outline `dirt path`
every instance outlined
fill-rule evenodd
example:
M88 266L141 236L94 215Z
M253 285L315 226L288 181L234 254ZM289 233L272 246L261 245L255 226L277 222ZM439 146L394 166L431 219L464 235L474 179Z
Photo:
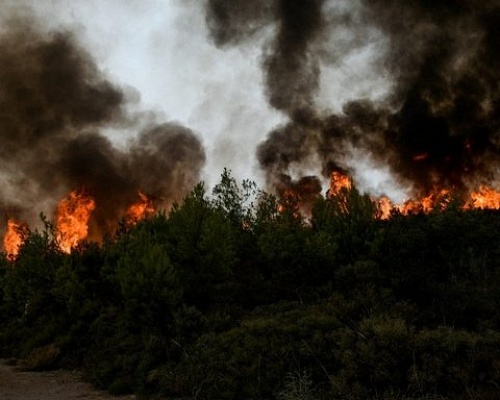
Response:
M28 372L22 371L15 367L7 365L5 360L0 360L0 399L3 400L105 400L130 400L135 399L135 396L112 396L94 389L90 384L83 382L77 372L65 371L35 372Z

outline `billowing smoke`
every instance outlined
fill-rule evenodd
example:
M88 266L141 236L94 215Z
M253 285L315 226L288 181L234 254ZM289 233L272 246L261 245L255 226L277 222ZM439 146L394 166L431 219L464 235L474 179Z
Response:
M323 23L321 9L324 0L297 0L293 1L281 0L266 1L258 0L251 1L239 0L235 1L227 0L209 0L207 8L207 23L215 43L220 46L233 45L250 38L260 29L272 24L276 24L276 33L273 41L265 51L263 65L266 72L267 93L271 105L277 109L288 112L311 105L312 98L319 85L319 61L314 52L313 43L320 35Z
M191 130L173 123L158 124L154 121L143 121L139 134L125 149L116 147L102 132L109 127L130 126L135 120L126 113L127 99L123 90L107 80L85 49L79 46L74 36L67 32L43 32L32 20L14 19L0 35L0 135L2 143L0 150L0 177L2 184L0 195L0 208L8 215L34 222L39 212L52 212L58 200L73 189L85 191L95 199L96 207L90 222L92 236L96 238L113 230L129 204L137 200L139 190L166 206L179 199L189 191L198 180L205 156L201 142Z
M309 176L314 173L327 178L334 169L355 172L358 165L374 164L389 167L400 184L413 190L413 195L424 195L436 186L467 191L478 183L493 183L499 178L500 124L500 0L417 0L409 2L389 0L204 0L205 19L212 40L218 47L237 46L243 43L261 46L263 79L268 103L289 121L273 129L257 149L257 158L267 177L269 186L281 194L290 188L312 199L320 192L319 179ZM0 194L0 207L6 214L33 222L40 211L50 213L60 199L73 189L83 190L95 197L96 207L92 214L91 228L95 235L109 232L131 202L137 200L138 190L164 204L183 196L199 179L205 156L201 142L191 130L174 123L159 123L154 118L130 116L129 92L108 79L71 32L48 32L27 18L14 18L0 28ZM387 95L355 98L343 105L342 112L325 104L323 85L328 84L324 72L343 69L356 53L360 63L367 63L388 82ZM139 125L134 139L125 146L118 147L104 134L108 130L130 130ZM361 54L374 43L378 46L376 59ZM358 82L353 78L351 82L354 94Z
M373 21L390 37L390 49L387 65L396 82L393 104L398 111L388 116L388 128L383 132L386 143L392 147L392 165L403 177L412 180L420 189L429 190L431 185L454 187L461 189L482 180L489 182L498 177L500 118L500 59L497 52L500 47L500 2L496 0L479 2L454 0L428 1L421 0L407 5L402 10L396 1L381 1L367 2L366 18Z
M273 130L256 151L261 166L267 171L270 186L282 181L280 177L293 171L310 168L312 162L325 177L333 170L340 167L351 169L355 167L349 157L353 152L364 155L380 165L388 165L401 184L412 187L413 195L423 195L437 186L464 190L480 183L490 183L499 176L500 121L500 0L487 0L480 2L464 0L421 0L409 2L394 0L362 0L349 4L339 0L292 1L278 0L266 2L267 7L258 7L260 2L209 0L207 7L207 22L217 46L233 45L243 40L251 41L259 29L274 29L273 38L263 49L263 67L269 104L287 113L290 122ZM387 42L382 61L373 66L381 73L389 75L392 82L392 93L381 100L359 99L345 104L341 113L326 113L315 104L322 68L328 57L340 66L345 51L369 45L374 33L382 34Z

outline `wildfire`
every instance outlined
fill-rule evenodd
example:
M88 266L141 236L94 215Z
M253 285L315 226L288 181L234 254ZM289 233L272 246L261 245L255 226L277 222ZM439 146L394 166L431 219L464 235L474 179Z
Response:
M283 176L278 186L279 201L278 208L278 212L282 213L286 210L290 210L296 216L303 216L307 217L311 215L313 205L315 201L320 195L322 189L320 180L314 176L305 176L297 180L293 180L288 176Z
M7 222L6 230L3 241L4 249L8 259L14 259L17 255L22 244L24 240L23 236L23 232L27 227L23 224L19 223L9 218Z
M404 215L420 212L428 213L437 208L444 208L449 201L450 190L446 189L437 190L436 190L418 199L411 199L401 204L394 204L388 197L384 196L374 200L378 205L380 218L385 219L389 218L392 212L396 211Z
M352 181L350 177L338 171L333 171L330 176L330 186L326 196L334 196L340 194L343 189L347 189L348 190L352 188Z
M62 251L69 253L71 249L88 236L88 224L92 212L96 207L94 199L85 192L76 190L71 192L64 198L60 202L57 209L56 232L56 240ZM448 189L440 189L436 188L421 198L408 200L400 204L393 203L388 197L384 196L371 199L377 206L376 218L387 219L395 212L405 215L421 212L425 213L446 208L449 203L452 191ZM312 205L319 195L321 188L318 180L313 177L305 177L296 182L284 182L278 207L280 213L289 208L295 215L310 216ZM481 185L474 191L462 198L464 210L475 209L495 209L500 210L500 192L489 186ZM26 237L27 225L9 218L7 224L3 242L4 251L9 259L15 259ZM130 226L155 213L155 204L151 198L139 191L138 194L139 200L128 207L125 214L125 222ZM334 171L331 175L327 198L331 199L344 193L353 187L352 180L349 176L338 171ZM349 212L348 206L344 211Z
M478 190L478 191L471 193L470 198L465 204L465 208L493 209L500 209L500 192L496 191L488 186L481 185Z
M379 213L379 217L382 219L386 219L390 217L391 213L395 208L394 204L392 202L388 197L384 196L383 196L376 200L376 201L378 205Z
M436 187L430 193L417 199L411 199L399 204L393 203L388 197L384 196L371 199L378 205L378 217L382 219L388 219L392 212L396 211L404 215L420 212L428 213L436 209L442 209L446 207L449 202L452 191L446 188L442 189ZM477 190L470 193L464 202L463 209L500 209L500 192L488 186L482 185ZM340 194L342 189L350 189L352 186L352 181L350 177L337 171L331 172L330 183L330 187L327 195L330 197ZM425 159L424 155L419 159Z
M435 190L423 197L417 200L410 200L406 202L401 206L397 206L400 211L404 214L409 214L409 213L422 211L425 213L427 213L439 206L445 206L448 201L448 196L450 195L450 191L447 189L440 189L436 188Z
M140 199L138 202L134 203L128 207L125 219L128 224L134 224L150 215L154 214L155 210L154 204L152 200L145 195L140 191L138 193Z
M395 206L404 214L406 214L420 210L424 212L429 212L439 206L442 207L446 207L447 203L449 202L450 190L445 189L437 190L417 201L410 201L401 206ZM483 185L481 185L477 191L471 192L465 200L462 209L500 209L500 192L490 187Z
M92 212L95 207L95 201L88 195L80 191L71 191L68 196L60 201L57 211L57 241L61 249L65 252L69 253L73 247L77 245L82 240L86 238L88 234L88 221Z
M278 206L278 213L284 213L287 209L291 210L295 213L299 212L300 197L298 193L291 188L288 188L280 194L280 200Z
M88 225L91 214L95 207L95 202L91 196L84 192L76 190L71 192L59 202L56 215L56 240L61 250L68 253L80 242L88 237ZM12 259L16 257L25 238L24 232L27 228L27 225L18 223L12 219L8 219L6 230L3 240L3 246L8 258ZM155 212L155 207L153 201L141 192L139 191L139 200L128 207L125 219L128 224L134 224Z

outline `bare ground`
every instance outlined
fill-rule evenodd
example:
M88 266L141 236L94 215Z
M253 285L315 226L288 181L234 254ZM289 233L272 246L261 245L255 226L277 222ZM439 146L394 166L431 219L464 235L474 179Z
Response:
M78 372L72 371L30 372L20 370L14 366L8 365L7 360L0 360L0 399L3 400L109 400L130 400L135 399L135 396L113 396L95 389L89 384L82 381L81 376Z

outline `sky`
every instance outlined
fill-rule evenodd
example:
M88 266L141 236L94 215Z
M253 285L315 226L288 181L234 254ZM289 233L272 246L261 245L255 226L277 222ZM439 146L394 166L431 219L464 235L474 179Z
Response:
M287 115L271 107L266 99L261 66L264 48L273 36L273 27L262 30L256 38L237 46L217 47L211 40L205 20L205 0L0 0L0 7L7 11L4 16L13 13L31 15L47 30L69 30L75 34L79 42L92 56L100 69L109 80L125 89L129 98L128 105L135 113L153 113L157 120L174 121L194 131L201 138L206 154L206 163L201 177L211 186L217 182L223 168L229 168L237 179L252 179L262 186L265 180L255 156L257 146L275 128L287 122ZM328 112L338 112L348 99L384 97L390 89L390 81L373 68L378 54L383 53L384 37L375 33L371 40L349 52L333 65L322 63L319 89L315 95L315 106ZM356 178L361 187L372 192L392 191L400 197L387 171L374 168L369 159L359 156L355 164ZM125 145L128 139L136 134L135 128L128 129L110 127L106 133L117 145ZM298 169L297 175L311 174L318 175L320 171L314 167ZM335 32L336 40L350 42L349 32ZM351 7L354 2L339 1L330 3L337 7Z

